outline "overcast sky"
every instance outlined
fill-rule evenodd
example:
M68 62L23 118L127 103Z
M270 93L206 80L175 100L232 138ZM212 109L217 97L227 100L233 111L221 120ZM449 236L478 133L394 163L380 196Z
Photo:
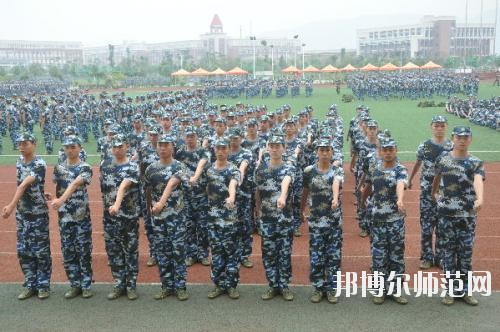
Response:
M0 23L0 39L45 40L80 41L87 45L92 44L121 43L123 40L152 42L199 39L200 34L207 32L212 18L215 13L219 14L225 31L229 36L238 37L242 31L243 36L268 34L274 32L293 31L300 34L300 27L312 22L342 20L370 16L384 15L379 26L392 25L390 17L400 17L404 15L443 15L456 16L459 21L465 21L465 8L466 0L362 0L307 0L293 1L249 0L245 1L237 0L228 1L218 0L182 0L178 1L158 0L31 0L1 0L2 16ZM494 23L496 0L483 0L483 22ZM479 22L481 0L469 0L469 21ZM354 40L351 45L338 45L337 47L351 47L356 44ZM331 33L325 33L324 38L332 38Z

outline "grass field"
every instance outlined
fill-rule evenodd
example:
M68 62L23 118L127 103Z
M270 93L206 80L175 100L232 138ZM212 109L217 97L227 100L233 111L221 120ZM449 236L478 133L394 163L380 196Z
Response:
M415 151L419 143L430 136L429 126L430 118L434 115L447 115L442 107L428 108L417 108L418 100L376 100L368 98L363 101L356 101L349 103L342 103L340 99L342 94L351 92L344 88L338 96L333 88L317 87L314 91L313 97L308 98L301 96L294 98L274 98L262 99L258 98L248 99L217 99L209 101L218 104L234 104L239 101L249 104L256 105L266 104L269 110L273 110L286 103L290 104L294 113L300 110L306 105L312 105L315 111L314 115L320 119L324 117L329 105L336 103L339 107L340 113L344 120L345 132L347 132L347 124L354 115L356 106L362 103L370 107L372 116L378 121L382 129L389 129L399 145L400 157L401 161L413 161L415 157ZM450 128L456 125L466 125L471 126L473 133L473 142L470 148L476 156L486 161L500 161L500 132L472 124L468 121L447 114ZM12 146L9 137L3 137L3 152L4 156L0 156L0 164L11 164L15 162L17 152L12 150ZM480 85L479 98L489 98L500 95L500 87L494 87L489 83L484 83ZM92 137L84 146L88 154L96 154L96 143ZM37 150L38 154L45 154L43 140L39 128L36 128L36 134L39 140ZM48 156L43 158L50 164L56 163L56 156ZM99 161L99 157L91 156L87 162L96 165ZM444 101L447 99L440 97L432 99L437 102ZM127 95L134 96L140 93L131 92ZM344 153L349 145L345 144ZM55 149L59 148L56 141ZM344 154L348 157L348 153Z

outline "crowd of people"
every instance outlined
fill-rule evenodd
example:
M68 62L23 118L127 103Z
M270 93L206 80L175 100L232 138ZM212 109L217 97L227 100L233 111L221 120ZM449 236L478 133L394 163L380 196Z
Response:
M478 99L472 96L467 99L460 99L456 97L453 97L449 99L446 105L446 111L449 113L462 118L467 119L474 124L490 128L496 130L500 130L500 97L494 97L490 99Z
M351 74L346 77L347 86L352 89L354 95L360 100L367 98L382 99L387 100L396 98L399 99L408 99L431 98L435 96L440 96L449 97L455 94L477 95L479 84L479 79L472 74L458 74L446 71L428 72L395 72L357 73Z
M282 78L273 80L271 79L260 79L242 78L234 77L234 78L218 80L205 80L203 84L207 92L208 98L251 98L259 97L263 99L271 96L274 88L275 96L279 98L288 96L295 97L300 95L301 88L304 89L305 97L311 97L313 92L313 81L310 79Z
M38 78L39 79L21 80L12 80L4 81L0 83L0 95L9 97L19 95L44 94L54 94L69 88L70 84L68 81L49 78L42 79Z
M82 142L93 132L100 155L99 179L103 209L104 240L109 266L116 284L106 298L113 300L125 295L131 300L137 299L139 220L143 219L149 246L148 266L158 265L161 287L154 297L158 301L174 295L181 301L190 298L186 282L188 267L194 264L210 265L214 288L207 294L211 300L225 294L237 300L240 268L252 268L252 243L255 236L262 237L262 259L269 288L260 298L267 301L279 295L288 301L295 299L290 287L293 238L301 235L301 225L306 222L309 229L311 301L316 303L325 298L331 304L337 303L342 285L336 275L341 271L344 173L343 166L344 124L336 105L331 105L324 119L318 119L309 105L295 112L286 104L274 111L269 111L266 106L250 106L239 103L235 106L209 104L205 90L158 92L134 98L103 93L97 98L81 92L61 93L47 99L43 96L17 97L5 100L6 121L20 153L17 163L17 190L1 212L6 219L16 210L17 248L20 265L25 277L24 290L18 297L21 301L36 295L43 300L49 297L52 261L50 249L48 208L58 211L63 263L70 285L65 298L92 297L92 223L87 188L92 180L92 169L86 162L87 152L82 149ZM399 304L409 303L403 292L390 293L391 289L401 289L404 278L405 215L404 193L422 165L421 186L422 270L436 265L454 273L447 275L448 292L441 302L450 306L458 296L471 306L479 303L467 290L477 212L482 207L484 170L481 160L467 154L467 149L472 139L470 127L453 128L451 141L447 139L447 120L441 116L433 117L430 126L432 137L417 148L417 164L409 175L397 157L397 143L388 130L381 130L367 107L360 105L348 128L352 159L350 170L356 178L357 215L361 237L369 237L372 258L371 271L383 278L373 297L374 304L382 304L388 294ZM46 147L54 149L52 138L60 139L59 160L54 169L55 194L44 191L46 163L35 154L37 142L32 132L38 122L43 130ZM465 288L454 288L462 281ZM433 233L438 236L433 248Z

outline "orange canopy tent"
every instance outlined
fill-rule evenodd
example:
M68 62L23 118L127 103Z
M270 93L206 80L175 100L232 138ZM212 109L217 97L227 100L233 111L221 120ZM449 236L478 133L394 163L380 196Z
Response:
M358 69L350 64L349 64L344 67L340 69L340 71L345 72L349 72L357 70Z
M375 66L370 63L368 63L368 64L360 68L361 71L374 71L379 70L379 67Z
M392 71L400 69L398 68L400 67L396 66L393 64L389 62L390 63L385 64L385 65L380 67L379 70L384 71Z
M175 72L171 73L171 76L187 76L191 75L191 73L183 69L181 69Z
M330 73L335 72L339 72L339 69L330 64L321 69L321 72L325 72Z
M411 62L408 62L408 63L401 67L401 69L406 70L414 70L419 69L421 68L417 65Z
M217 69L209 73L211 75L226 75L227 73L219 67Z
M226 74L231 75L243 75L248 74L248 71L244 70L239 67L234 67L234 68L226 72Z
M211 73L206 70L200 67L201 68L196 69L195 71L191 72L191 75L196 76L204 76L211 75L209 74Z
M311 65L310 65L302 71L305 73L317 73L322 72L319 69Z
M442 68L442 66L433 62L434 61L430 61L428 62L419 68L424 69L437 69Z
M290 66L282 70L283 73L300 73L300 70L298 69L294 66Z

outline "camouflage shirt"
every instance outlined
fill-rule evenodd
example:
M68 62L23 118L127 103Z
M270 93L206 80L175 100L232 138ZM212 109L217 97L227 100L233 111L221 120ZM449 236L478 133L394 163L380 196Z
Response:
M178 150L175 155L175 158L184 164L186 167L187 176L189 177L193 176L197 168L199 161L203 159L207 160L204 170L208 168L210 164L210 154L205 148L199 147L192 151L188 151L185 146ZM192 187L194 194L199 195L201 194L205 195L206 181L205 177L201 176L197 181L196 186Z
M426 191L430 194L432 187L432 183L436 172L435 168L435 164L438 157L445 151L450 151L453 149L453 145L451 141L447 140L442 144L437 144L430 139L428 139L420 144L417 149L417 160L422 162L421 179L420 181L421 189Z
M31 176L35 178L35 182L30 185L25 191L17 205L17 214L20 214L21 218L37 218L48 214L48 208L45 200L44 193L45 175L47 167L45 161L38 157L35 157L30 163L24 163L24 159L21 155L16 162L17 178L17 184L18 186L23 182L26 177Z
M239 169L242 162L246 160L248 164L245 177L240 185L240 189L248 193L252 189L251 183L253 183L254 164L253 157L251 151L241 148L237 153L230 153L228 157L228 161L232 163Z
M270 165L262 164L256 169L255 176L255 180L257 188L259 191L261 202L261 217L262 221L273 221L281 219L281 214L288 218L291 216L291 196L292 188L295 177L295 166L283 163L280 166L272 167ZM288 195L285 207L282 212L277 208L277 201L281 194L281 183L286 176L290 176L292 180L288 191ZM289 218L287 221L292 222Z
M126 179L131 181L133 185L129 187L125 193L120 209L116 217L130 219L138 218L140 211L139 197L140 193L138 184L139 180L139 170L138 165L134 162L128 161L122 164L117 164L113 159L102 161L100 168L100 177L101 191L103 198L103 206L105 211L107 211L109 207L115 203L118 189L122 181Z
M482 176L484 181L485 175L483 162L474 156L470 155L465 158L456 158L452 156L450 152L445 152L436 160L436 175L441 174L440 193L437 203L438 213L445 216L462 217L472 217L477 214L473 209L474 202L476 199L476 195L473 184L475 175L478 174Z
M138 152L138 162L140 167L140 171L141 175L143 175L148 166L158 161L159 161L159 157L155 148L151 145L150 141L146 141L142 142L141 146Z
M145 174L145 183L146 187L151 189L151 197L153 202L158 202L161 198L169 180L172 178L176 178L183 182L187 181L186 174L186 167L181 162L174 160L169 164L163 164L159 162L156 162L147 167ZM164 208L155 218L164 219L172 215L178 215L184 207L183 192L182 185L178 185L172 193Z
M320 171L317 165L312 165L305 168L303 178L303 186L309 190L311 199L311 207L309 221L309 225L313 227L327 227L331 225L333 221L339 221L341 217L342 211L340 206L332 212L331 203L333 199L332 185L336 178L342 186L344 179L344 172L342 168L338 167L333 167L325 172ZM340 196L339 198L339 206L340 204Z
M81 162L75 165L69 165L65 162L54 166L53 180L56 185L56 197L61 197L70 184L79 176L83 179L84 184L74 191L74 192L62 206L59 210L59 218L60 222L76 222L88 219L90 219L89 199L86 186L90 185L92 176L92 169L87 163Z
M223 169L215 169L214 164L205 171L205 175L207 183L207 194L209 206L208 214L211 220L216 223L224 225L225 224L238 222L236 207L233 209L229 209L225 206L226 200L229 196L229 184L233 179L239 182L240 176L240 171L231 163L230 163Z
M402 164L398 163L393 167L388 169L384 168L382 163L374 163L372 169L366 176L366 182L370 185L372 185L372 204L373 202L372 215L374 221L392 222L397 220L402 217L398 210L396 202L397 202L396 188L398 181L403 181L406 188L408 181L408 176L406 168Z

